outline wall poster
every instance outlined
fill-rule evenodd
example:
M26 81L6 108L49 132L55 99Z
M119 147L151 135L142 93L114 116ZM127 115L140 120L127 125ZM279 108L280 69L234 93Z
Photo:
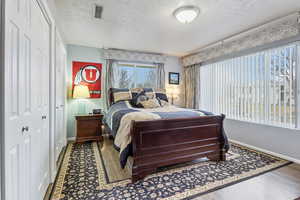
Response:
M88 86L90 93L90 98L101 98L101 77L102 65L101 63L97 63L81 62L73 61L72 72L72 89L74 89L74 86L79 84Z

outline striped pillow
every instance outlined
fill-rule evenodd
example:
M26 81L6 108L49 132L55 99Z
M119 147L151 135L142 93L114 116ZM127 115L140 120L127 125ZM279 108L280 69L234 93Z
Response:
M132 99L132 95L129 89L124 89L114 88L112 89L113 97L113 103L116 103L120 101L130 100Z

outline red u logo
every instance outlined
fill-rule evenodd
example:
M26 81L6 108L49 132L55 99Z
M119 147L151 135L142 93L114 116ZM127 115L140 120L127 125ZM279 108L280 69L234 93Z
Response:
M97 70L93 69L87 69L85 70L86 76L86 80L89 81L95 81L96 79L97 74Z
M89 65L89 66L84 67L82 70L81 74L83 81L87 82L88 83L94 83L99 79L100 75L100 71L94 66Z

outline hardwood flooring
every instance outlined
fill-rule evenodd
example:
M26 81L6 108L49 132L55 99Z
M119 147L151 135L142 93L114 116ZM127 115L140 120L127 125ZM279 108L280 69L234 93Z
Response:
M113 144L113 140L109 139L108 137L104 137L103 143L101 143L101 154L106 167L105 168L107 172L108 177L110 182L114 182L119 180L123 180L131 177L130 163L131 161L128 162L124 170L120 167L119 156L119 152L114 149Z
M287 166L250 179L228 187L203 195L195 199L202 200L293 200L300 197L300 165L292 164ZM118 152L114 149L112 140L105 137L103 143L101 146L101 151L103 160L105 163L109 178L110 182L113 182L117 180L122 180L130 177L130 165L124 170L120 168Z
M248 200L293 200L300 196L300 169L299 165L293 164L288 166L284 167L254 178L239 183L216 191L202 196L196 199L201 200L241 200L239 199Z

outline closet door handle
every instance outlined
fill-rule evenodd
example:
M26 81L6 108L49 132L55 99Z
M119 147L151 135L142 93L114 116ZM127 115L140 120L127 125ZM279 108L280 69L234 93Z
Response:
M28 126L24 126L23 128L22 126L22 132L23 134L26 130L28 132L29 131L29 127Z
M42 119L44 120L48 117L45 115L41 117L43 118Z

